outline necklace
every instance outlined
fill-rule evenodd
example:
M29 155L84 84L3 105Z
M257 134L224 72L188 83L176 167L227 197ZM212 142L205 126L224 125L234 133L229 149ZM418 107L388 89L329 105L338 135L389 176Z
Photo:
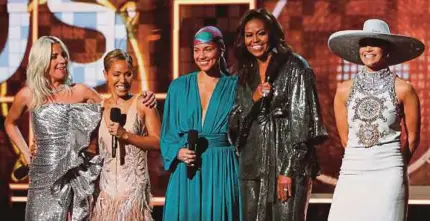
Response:
M367 72L363 67L363 69L357 76L356 84L359 91L367 95L375 95L380 94L388 90L394 78L394 74L389 70L389 68L384 69L374 72Z
M117 97L112 97L112 103L114 106L119 108L122 109L125 104L129 101L132 96L131 94L127 94L127 95L120 99L124 100L122 101L124 102L118 103L119 98Z
M64 88L65 90L67 86L64 84L62 84L56 87L57 88L52 88L51 91L52 94L55 94L60 92L64 90Z

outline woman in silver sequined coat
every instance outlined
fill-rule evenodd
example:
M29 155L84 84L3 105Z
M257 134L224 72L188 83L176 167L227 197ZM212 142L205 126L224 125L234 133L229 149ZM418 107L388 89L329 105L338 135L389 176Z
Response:
M237 87L235 105L230 116L230 139L237 145L239 156L243 219L251 221L275 220L292 221L304 221L310 192L312 178L317 175L319 168L315 153L315 145L320 143L326 139L327 134L320 115L320 109L316 92L314 74L311 68L303 58L291 50L284 41L284 34L280 25L274 16L263 9L249 11L241 20L235 45L235 53L237 61L237 69L240 79Z

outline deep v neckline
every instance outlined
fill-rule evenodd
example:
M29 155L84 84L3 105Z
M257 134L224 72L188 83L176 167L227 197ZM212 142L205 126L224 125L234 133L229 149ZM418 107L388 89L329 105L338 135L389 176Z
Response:
M198 76L199 72L196 72L198 73L194 76L196 77L195 82L196 85L195 85L197 93L198 102L200 113L199 117L201 122L200 121L200 125L202 128L203 131L205 125L207 121L207 117L213 102L214 96L216 93L219 87L220 82L224 76L222 73L221 76L220 76L213 90L209 99L209 101L206 106L206 110L203 116L203 106L201 101L200 92L198 81Z

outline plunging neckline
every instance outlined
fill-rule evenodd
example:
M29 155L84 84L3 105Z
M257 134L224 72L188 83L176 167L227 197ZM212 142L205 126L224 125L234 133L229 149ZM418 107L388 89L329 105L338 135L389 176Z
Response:
M218 90L218 86L220 82L224 75L221 72L221 75L218 80L213 90L209 99L209 101L206 106L206 110L203 116L203 106L201 101L200 92L198 81L198 76L199 72L197 72L196 76L195 74L196 80L195 78L198 102L200 109L200 115L199 117L201 121L200 125L201 125L203 131L205 125L207 121L206 120L208 113L212 105L211 104L213 103L214 95L217 91Z

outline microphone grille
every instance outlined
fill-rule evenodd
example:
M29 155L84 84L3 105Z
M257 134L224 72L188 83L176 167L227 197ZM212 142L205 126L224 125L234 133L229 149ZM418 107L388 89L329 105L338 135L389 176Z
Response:
M114 122L120 122L121 116L121 110L119 108L115 107L113 107L112 109L111 107L110 114L110 120Z

